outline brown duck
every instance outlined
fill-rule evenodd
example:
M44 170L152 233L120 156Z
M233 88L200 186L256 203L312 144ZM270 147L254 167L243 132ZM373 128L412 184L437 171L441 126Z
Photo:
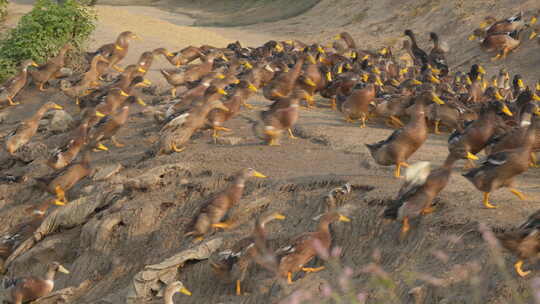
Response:
M28 67L31 66L37 67L38 66L34 61L30 60L26 60L21 67L21 71L16 75L4 82L0 88L0 103L8 101L9 105L14 105L18 104L13 100L19 92L23 89L27 82L28 71Z
M173 86L171 90L171 94L174 98L176 95L176 88L183 85L187 84L189 82L194 82L200 80L204 76L212 71L214 60L219 57L225 58L220 52L215 52L200 58L203 62L201 64L189 66L185 71L177 73L171 71L161 70L162 75L163 75L169 84Z
M267 84L263 89L263 93L266 98L270 100L275 101L286 97L290 95L293 91L296 82L301 73L303 64L305 60L305 55L303 55L299 58L298 58L293 68L287 72L283 72Z
M540 216L540 211L536 211L520 226L510 231L496 234L503 247L518 256L518 260L514 265L515 270L520 277L524 277L530 274L531 271L524 271L522 267L525 260L528 260L532 262L536 262L540 256L540 238L539 234Z
M20 148L28 143L37 131L39 124L40 120L46 112L53 109L58 110L64 109L62 107L53 102L48 102L41 106L38 110L34 115L20 123L14 131L7 135L7 139L5 144L7 152L13 155Z
M475 155L487 146L490 138L494 135L497 127L500 124L499 113L510 116L513 115L505 104L499 101L492 101L492 102L485 104L480 111L479 118L467 124L463 132L455 131L450 135L448 140L449 158L460 159L469 159L469 165L474 166L474 162L473 161L479 158Z
M89 135L89 140L90 146L102 150L108 150L108 148L101 142L110 139L115 146L119 148L126 146L118 141L115 136L120 129L125 125L129 116L130 103L134 103L137 99L136 97L130 96L127 100L125 105L116 112L108 116L104 117L90 130Z
M293 274L301 270L307 272L316 272L324 269L324 266L317 268L307 268L303 266L308 263L316 256L317 252L315 248L314 241L318 241L321 247L329 250L332 240L332 236L329 229L330 224L337 221L350 222L350 219L334 211L333 211L326 214L320 219L317 231L304 233L292 239L287 246L281 248L276 251L276 254L279 258L278 275L283 278L287 278L289 284L292 283Z
M406 160L427 140L428 132L426 122L426 115L425 111L428 103L433 102L444 104L444 102L434 93L432 89L428 89L423 92L417 98L413 107L413 114L410 122L402 128L393 132L389 138L374 144L366 144L369 151L372 156L379 165L387 166L396 165L395 174L396 179L400 177L400 170L401 166L408 166Z
M218 277L226 282L236 282L236 295L242 295L241 282L245 279L245 275L248 269L253 262L257 263L263 267L275 271L277 263L272 253L268 252L268 248L266 248L266 238L265 225L274 220L282 220L286 217L278 213L274 213L263 218L257 218L253 231L251 236L242 239L237 242L229 249L219 252L210 258L210 265Z
M180 293L189 296L193 295L192 294L184 285L182 282L178 281L174 281L174 282L168 284L163 293L163 303L166 304L174 304L173 300L173 296L177 293Z
M299 117L299 103L301 99L310 100L312 97L302 90L296 90L291 96L284 98L273 103L268 110L260 112L260 115L264 128L265 139L268 145L273 146L279 146L279 139L283 130L288 130L290 138L295 139L296 137L292 134L292 129L296 123Z
M128 52L129 44L130 40L135 39L139 39L139 37L135 34L130 31L126 31L119 34L119 35L114 43L106 44L102 46L95 52L88 55L92 57L98 54L102 54L109 62L107 67L112 68L119 72L123 72L123 69L117 66L120 61L124 59Z
M199 213L194 221L192 231L185 234L187 236L192 235L196 236L200 241L205 234L209 233L212 228L226 228L230 227L231 223L225 222L221 222L226 216L229 210L239 202L243 194L247 179L251 177L266 178L266 176L251 168L241 170L236 176L231 184L228 188L217 194L203 206Z
M56 199L55 204L60 206L64 205L68 202L65 196L65 193L81 180L91 174L92 170L90 162L90 151L86 150L83 154L81 160L68 166L61 170L46 176L40 178L36 178L37 185L45 191L56 195Z
M72 48L70 44L66 44L65 46L61 48L59 52L56 56L52 58L46 63L38 67L34 70L28 70L31 76L33 81L38 87L40 91L44 91L44 85L50 80L55 78L55 76L65 64L65 56L68 50Z
M49 206L49 202L47 201L40 205L35 208L30 208L24 211L31 213L30 219L18 224L12 228L5 234L4 234L0 240L0 269L4 268L3 267L3 263L10 255L19 245L21 243L32 236L34 232L38 229L42 222L45 216L47 210Z
M384 217L390 219L402 221L402 235L406 234L410 229L409 220L413 218L433 212L432 202L436 197L446 186L450 178L453 165L456 160L448 159L441 167L431 171L430 162L419 162L412 165L405 171L405 182L400 189L396 199L384 211Z
M71 98L75 99L75 103L78 105L80 101L80 97L84 96L90 93L89 89L93 87L99 86L99 76L97 68L98 63L108 61L101 54L97 54L92 60L90 69L85 73L80 81L76 84L72 84L67 81L61 81L61 91L67 96Z
M13 304L20 304L29 302L46 296L51 293L54 288L54 279L57 272L60 272L65 274L69 274L69 271L57 262L54 262L49 265L44 278L33 277L35 276L10 279L4 279L4 285L5 293L9 302Z
M171 120L161 129L159 141L157 145L158 149L158 154L169 154L175 152L181 152L186 148L182 146L187 143L195 131L196 131L205 126L207 114L213 109L219 108L228 112L228 108L224 106L220 100L215 100L197 105L187 112Z
M236 86L234 93L224 102L223 101L224 106L228 108L228 111L217 109L212 110L208 115L207 119L208 123L212 128L214 130L213 137L217 139L219 131L230 131L230 129L225 128L221 125L225 122L234 117L240 112L241 106L245 104L247 99L257 92L257 88L247 81L243 80Z
M47 162L48 166L53 169L58 170L63 168L70 164L77 156L81 150L87 143L87 133L89 125L89 121L85 121L77 128L75 136L71 139L64 145L55 150Z
M360 127L365 129L366 125L365 123L367 119L370 109L370 104L374 101L376 93L375 84L373 83L369 83L359 82L353 89L352 93L348 96L346 100L341 106L341 110L344 114L347 121L352 123L355 119L360 119L361 122Z
M521 147L515 149L503 151L489 155L480 167L473 169L462 176L467 178L476 188L484 193L483 198L483 203L486 208L497 208L488 202L490 193L500 188L506 187L520 199L524 200L525 196L518 190L514 188L513 182L515 177L524 172L529 168L529 160L536 137L536 129L538 125L538 119L533 119L533 123L529 126Z
M173 53L168 52L165 48L158 48L153 51L156 55L159 54L163 55L171 64L179 68L181 65L185 65L199 58L203 55L199 48L193 46L189 46L177 52Z

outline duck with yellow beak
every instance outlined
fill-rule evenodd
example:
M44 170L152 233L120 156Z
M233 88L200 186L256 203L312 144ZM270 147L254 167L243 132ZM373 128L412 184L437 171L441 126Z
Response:
M192 235L196 237L195 241L201 241L203 237L214 229L217 228L227 229L231 227L233 223L232 221L222 222L225 217L229 214L229 210L238 204L243 194L245 188L245 184L249 178L266 178L266 176L252 168L246 168L237 173L232 183L224 190L218 193L203 206L194 220L192 230L186 233L185 236L189 236Z
M457 159L467 159L469 163L469 167L475 167L474 160L478 160L477 154L487 146L497 127L497 115L503 115L512 116L512 113L504 102L498 101L493 101L486 104L481 108L479 118L466 124L465 128L462 132L454 131L450 136L448 140L448 149L451 157Z
M434 92L434 87L428 84L423 88L423 92L418 96L413 107L412 119L402 128L395 131L386 139L373 144L365 144L377 164L384 166L388 166L395 165L394 177L400 178L400 171L401 167L408 167L407 161L423 144L427 140L428 134L428 130L426 120L426 110L428 105L432 102L439 104L444 104L444 101L439 98Z
M529 167L529 163L532 150L536 140L536 129L538 126L538 119L533 119L526 132L521 146L515 149L501 151L490 155L483 162L480 167L471 170L463 175L479 190L483 193L483 205L489 209L497 208L489 202L489 197L492 192L500 188L507 188L521 200L525 200L526 196L514 187L514 178L527 171Z
M163 296L164 304L174 304L173 298L176 293L179 293L187 296L191 296L192 294L184 285L181 281L175 281L168 284L163 293Z
M44 278L34 277L34 276L11 279L4 279L5 294L9 302L15 304L26 303L49 295L54 290L54 279L57 272L60 272L66 274L70 274L67 269L57 262L53 262L48 267Z

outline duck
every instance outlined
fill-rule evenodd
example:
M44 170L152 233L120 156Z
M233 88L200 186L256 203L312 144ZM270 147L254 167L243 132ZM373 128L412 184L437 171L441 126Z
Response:
M486 33L488 35L496 33L507 32L512 32L518 30L522 28L526 25L523 19L523 12L520 12L514 15L502 20L498 20L491 16L487 16L484 20L480 25L480 29L483 29Z
M197 65L192 65L188 67L185 71L176 73L178 72L163 70L159 70L169 84L173 86L171 89L171 93L172 97L176 97L177 87L184 85L190 82L195 82L199 80L204 76L212 72L214 61L217 57L226 58L221 52L214 52L202 57L201 56L202 63Z
M294 67L287 72L283 72L277 76L266 85L264 86L263 90L263 94L265 98L272 101L276 101L282 98L289 96L293 91L296 82L300 75L302 71L302 67L307 56L303 55L296 60Z
M430 32L430 40L433 41L434 45L428 57L428 63L442 72L441 73L440 76L443 77L447 76L449 71L448 65L446 59L446 51L441 47L441 43L439 37L435 32Z
M341 32L341 33L335 36L334 39L337 40L343 40L347 46L348 49L351 50L356 50L357 48L356 43L352 36L347 32Z
M51 293L54 288L54 279L57 272L69 274L68 270L58 262L51 262L48 267L44 278L34 277L34 276L9 279L4 279L3 283L8 303L9 302L13 304L20 304L39 299L46 296Z
M19 103L14 102L14 99L21 90L26 86L28 75L28 67L32 66L37 67L39 66L32 60L27 60L22 63L20 72L16 75L4 82L0 88L0 103L7 101L11 107Z
M53 102L47 102L38 109L34 115L20 123L15 130L8 134L5 142L5 146L8 153L14 156L16 151L23 146L27 144L36 133L39 125L39 121L40 121L44 114L50 110L61 110L64 108L59 105Z
M496 56L491 58L492 62L501 59L505 59L508 55L511 52L518 48L521 42L520 40L523 29L512 32L508 33L496 33L489 35L485 37L481 44L482 49L488 52L497 52Z
M477 167L462 175L479 190L483 193L483 203L486 208L492 209L497 208L489 202L490 193L500 188L507 188L522 201L527 197L513 186L515 177L528 170L530 157L536 137L536 129L538 125L538 119L533 119L525 135L522 146L515 149L501 151L490 155L485 159L479 167Z
M351 95L348 96L346 100L341 106L341 110L344 114L347 122L352 122L356 119L360 119L361 122L360 127L365 129L366 125L366 121L370 110L370 105L372 105L376 95L376 89L374 83L370 83L358 82L353 88Z
M129 84L125 89L119 87L113 86L109 88L102 88L87 95L82 98L79 104L79 108L81 111L81 116L84 117L92 113L97 112L97 117L103 117L109 114L114 113L123 105L130 96L134 96L135 99L140 106L146 106L146 103L140 98L134 95L134 90L138 87L147 85L144 81L144 77L138 76L133 78ZM93 125L96 121L89 124Z
M141 54L136 65L137 69L134 73L133 77L135 77L139 76L144 77L150 69L152 65L155 58L155 54L153 52L147 51Z
M432 203L439 193L445 188L449 181L454 163L457 159L447 159L442 166L432 171L430 162L418 162L410 165L405 172L405 182L401 187L396 198L384 211L384 217L390 219L402 221L402 237L410 230L409 220L417 217L421 215L426 215L434 211Z
M73 47L68 43L61 48L58 54L43 65L39 65L36 69L32 69L28 71L31 76L33 81L38 87L40 91L45 91L44 87L47 82L55 77L55 76L65 64L65 56L68 51Z
M402 166L407 167L406 160L426 141L428 134L426 120L426 107L429 102L433 102L444 105L444 101L439 98L435 93L432 88L427 88L415 100L411 121L402 128L395 131L385 140L372 144L365 144L371 155L379 165L387 166L392 165L396 166L394 176L400 179L400 170Z
M100 62L108 63L108 60L100 54L97 54L92 60L90 69L85 73L79 81L73 84L67 81L61 81L61 91L67 96L74 99L77 106L80 102L80 97L86 95L90 93L89 89L93 87L99 86L99 76L97 66Z
M474 167L474 160L478 160L477 153L484 149L500 124L500 119L497 117L502 114L510 116L513 115L505 103L498 101L493 101L483 105L480 111L478 119L467 123L462 133L456 130L448 137L448 147L449 153L448 157L462 159L467 159L469 162L469 166Z
M75 132L75 136L68 141L65 145L61 146L54 151L51 156L47 161L47 165L54 170L58 170L62 169L71 163L77 156L81 150L87 143L87 136L89 125L89 121L83 121Z
M62 206L66 205L69 202L64 194L81 180L88 176L93 172L90 161L91 161L90 149L85 149L79 162L73 163L66 167L49 175L38 178L35 179L38 187L51 194L56 195L55 205Z
M285 216L279 213L273 213L264 217L258 217L255 222L254 228L251 235L238 241L228 249L220 251L211 258L210 265L217 276L221 279L227 282L236 281L235 291L237 296L242 296L241 282L245 279L245 275L250 265L254 262L265 268L269 268L274 271L277 266L277 262L266 246L267 241L266 236L265 225L274 220L284 220Z
M191 109L196 106L211 102L215 100L220 100L229 94L222 88L224 86L218 87L211 84L204 92L203 96L189 96L192 98L185 98L171 106L167 111L166 116L165 122L167 123L178 116L188 112Z
M467 101L473 103L477 103L483 101L484 91L482 84L482 75L486 74L483 67L477 64L472 64L470 71L467 75L468 91L468 97Z
M163 303L166 304L174 304L173 299L173 298L176 293L180 293L184 295L191 296L192 294L184 285L182 282L178 281L173 281L167 285L163 293Z
M153 50L154 54L160 54L164 56L172 65L178 67L188 64L204 55L200 49L193 46L189 46L179 51L172 53L168 52L166 48L160 48Z
M231 184L224 190L218 193L211 199L206 202L200 210L194 220L192 230L186 233L185 236L195 236L197 241L202 240L204 235L210 232L211 228L218 228L227 229L231 226L231 222L222 222L228 213L228 211L240 201L244 191L246 181L250 178L266 178L266 176L252 168L246 168L237 172Z
M428 63L428 57L427 53L418 46L417 42L416 37L413 31L409 29L408 29L404 31L404 35L409 37L411 41L411 46L410 44L412 54L415 64L415 65L420 66L422 67L427 65Z
M108 67L113 69L119 72L125 71L117 65L120 61L124 59L128 52L129 48L129 44L130 40L137 39L141 40L136 34L130 31L125 31L120 33L114 43L105 44L92 53L88 53L89 57L92 57L98 54L102 54L109 62Z
M521 277L527 277L532 271L524 271L522 268L525 260L536 261L540 257L539 253L540 243L539 228L540 210L538 210L531 215L529 217L526 221L516 228L502 233L498 233L495 235L503 247L518 257L518 261L514 264L514 268L517 274Z
M228 112L228 108L219 100L214 100L209 102L198 104L196 105L186 113L180 115L172 119L164 125L160 131L160 137L157 143L157 154L170 154L174 152L181 152L186 148L182 146L188 142L194 132L205 126L207 114L213 109L218 108Z
M89 131L88 140L91 146L99 150L103 150L108 151L108 148L101 142L110 139L114 146L118 148L126 146L118 141L115 136L120 129L125 125L129 116L130 104L135 103L138 98L134 96L129 96L124 105L116 112L104 117Z
M518 112L520 117L518 126L511 129L507 133L492 136L485 149L488 154L493 154L501 151L515 149L521 147L526 139L527 130L532 123L532 119L537 119L533 116L540 116L540 109L536 104L532 102L533 98L533 93L529 90L520 95L515 103L521 102L526 103L520 111ZM535 154L533 152L531 155L534 161Z
M320 219L318 226L318 230L314 232L307 232L299 235L291 239L286 246L279 249L275 253L279 260L278 271L278 275L282 278L286 278L289 284L293 283L293 274L301 270L305 272L316 272L324 269L324 266L316 268L303 267L312 260L317 254L314 243L315 240L319 241L322 248L329 250L332 242L332 235L330 231L330 224L337 221L344 222L351 222L349 218L335 211L331 211L323 215Z
M208 124L213 130L213 137L216 138L219 136L218 133L220 131L230 131L230 129L225 128L221 125L227 121L234 117L240 112L241 106L245 104L246 100L259 91L254 85L249 82L245 80L241 80L236 86L234 91L227 100L223 102L224 106L228 108L228 112L220 109L214 109L210 111L207 117Z
M309 94L302 90L296 90L290 97L282 99L273 103L268 110L262 111L260 113L260 118L264 127L264 131L263 132L265 136L266 142L269 146L280 146L279 139L283 130L288 130L289 136L292 140L296 138L293 134L292 129L296 123L299 117L299 103L301 99L306 99L308 100L312 98Z
M29 213L30 219L24 221L16 225L0 238L0 271L3 267L3 263L18 246L24 241L33 235L34 232L38 229L42 222L49 207L49 201L45 201L45 202L35 207L29 208L24 211Z

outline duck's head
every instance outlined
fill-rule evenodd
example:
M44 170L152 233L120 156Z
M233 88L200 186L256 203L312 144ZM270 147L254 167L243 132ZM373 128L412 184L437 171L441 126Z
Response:
M241 170L238 175L244 179L251 178L251 177L260 178L264 178L268 177L252 168L247 168L242 170Z
M409 37L413 37L414 35L413 31L409 29L407 29L404 31L404 35Z
M50 270L48 271L60 272L65 274L69 274L70 272L63 266L58 262L55 261L50 264L48 269Z

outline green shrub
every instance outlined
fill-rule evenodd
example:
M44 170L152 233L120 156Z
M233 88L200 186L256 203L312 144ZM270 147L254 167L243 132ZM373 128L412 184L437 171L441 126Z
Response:
M74 0L67 0L62 4L58 4L54 1L48 0L36 0L33 10L21 18L16 28L12 29L4 40L0 42L0 82L12 75L19 63L30 58L39 63L44 63L47 59L56 54L62 46L69 42L77 49L81 49L95 27L96 15L94 10Z

